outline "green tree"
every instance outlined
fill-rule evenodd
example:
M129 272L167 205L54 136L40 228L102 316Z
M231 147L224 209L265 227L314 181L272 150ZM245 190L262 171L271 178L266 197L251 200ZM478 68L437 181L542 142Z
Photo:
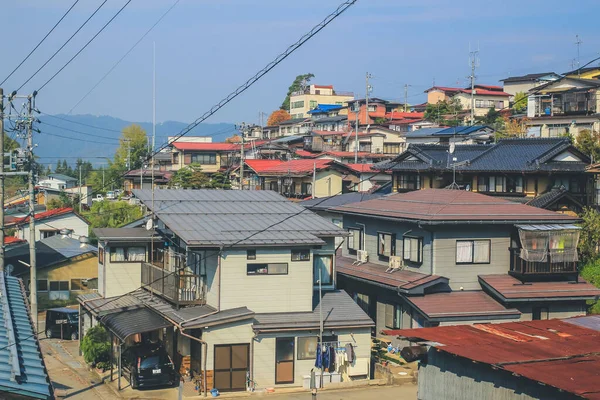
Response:
M523 92L517 92L514 97L513 101L512 110L516 113L522 113L527 109L528 97L527 93Z
M90 223L90 237L94 240L93 229L96 228L117 228L141 218L143 214L141 207L137 205L131 205L124 201L106 201L94 202L88 212L84 212L83 215Z
M169 183L169 186L173 188L192 189L208 188L212 187L211 182L207 175L202 172L199 164L193 163L180 169L174 174Z
M582 257L585 261L593 260L599 258L600 232L600 213L594 209L586 207L580 217L582 219L579 246L579 250Z
M129 170L141 168L142 164L146 159L149 154L148 147L148 138L145 130L135 123L122 129L122 134L120 138L120 144L115 153L113 161L109 162L108 172L106 177L107 181L113 181L117 187L122 185L122 175ZM131 165L128 164L130 160Z
M600 259L596 258L588 261L584 266L581 271L581 276L587 281L591 283L597 287L600 287ZM600 314L600 300L596 301L592 300L588 301L589 309L590 313L595 314Z
M96 325L88 330L81 342L81 348L84 356L84 360L88 363L96 364L102 362L108 362L110 355L110 338L108 333L102 325Z
M458 99L451 99L447 100L441 101L435 104L427 104L424 116L427 120L444 125L455 126L459 125L461 121L458 115L462 110L462 105Z
M230 189L231 187L231 183L226 175L220 172L216 172L211 178L211 187L217 189Z
M589 129L585 129L579 132L575 142L575 145L578 149L591 158L594 163L600 161L600 132L593 132Z
M303 86L307 84L315 76L311 72L306 74L298 75L293 82L289 88L286 96L280 108L280 109L288 111L290 110L290 97L292 93L301 90Z

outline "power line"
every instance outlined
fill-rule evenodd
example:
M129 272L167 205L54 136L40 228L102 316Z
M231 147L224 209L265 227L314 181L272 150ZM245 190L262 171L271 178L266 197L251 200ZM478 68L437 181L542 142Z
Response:
M128 0L110 20L86 43L74 56L49 79L38 89L38 93L40 91L47 85L61 72L92 42L119 14L123 11L132 0Z
M44 124L55 128L67 131L84 135L114 141L120 142L120 139L117 138L93 134L67 128L51 124L43 121L38 121L41 123L39 124Z
M77 138L70 137L57 134L47 133L49 132L44 132L45 135L53 136L71 140L82 141L82 142L109 145L116 145L116 143L112 143L102 142L92 140Z
M56 115L52 115L39 110L37 110L39 113L52 118L64 121L75 124L92 128L111 132L122 133L122 131L114 129L107 128L101 127L96 126L84 123L78 121L74 121L66 118L60 117Z
M29 53L1 83L0 81L0 86L6 82L29 58L55 29L63 20L80 0L76 0L67 11L63 15L58 21L33 49Z
M181 0L176 0L161 16L134 44L103 76L73 107L69 110L68 114L71 114L73 110L91 94L104 80L138 45L163 19Z
M61 51L75 36L94 16L104 5L108 0L104 0L88 18L84 22L67 40L41 67L22 84L16 91L19 91L30 81Z

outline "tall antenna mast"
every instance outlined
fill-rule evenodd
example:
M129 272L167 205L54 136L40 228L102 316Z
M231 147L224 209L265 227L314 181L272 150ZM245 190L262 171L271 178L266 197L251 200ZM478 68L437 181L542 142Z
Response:
M475 51L471 51L469 46L469 63L471 67L471 74L468 78L470 79L471 85L471 105L470 126L474 125L475 119L475 101L474 97L475 91L475 80L476 78L475 71L479 66L479 49Z
M576 36L576 41L575 43L577 47L577 65L578 75L579 79L581 77L580 62L580 47L583 42L582 41L578 34Z
M154 223L155 207L154 203L155 179L155 170L154 159L155 161L154 153L155 149L156 129L156 49L155 42L153 42L153 87L152 116L152 132L151 155L151 178L152 208L151 223L154 230ZM154 235L152 235L151 240L151 262L155 261L154 260ZM142 175L141 187L143 180L143 173Z

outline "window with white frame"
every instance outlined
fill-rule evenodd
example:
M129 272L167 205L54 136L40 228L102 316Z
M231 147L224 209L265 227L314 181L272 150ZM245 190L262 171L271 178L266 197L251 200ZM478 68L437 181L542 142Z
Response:
M423 238L421 237L403 236L403 259L411 262L420 264L422 263L423 243Z
M491 240L456 240L456 264L485 264L490 263L491 245Z
M396 254L395 249L395 243L396 239L394 234L382 232L378 232L378 255L384 257L388 257L392 256Z
M347 239L348 241L347 246L348 250L353 251L362 250L362 241L363 233L362 229L356 228L349 228L348 231L350 235Z

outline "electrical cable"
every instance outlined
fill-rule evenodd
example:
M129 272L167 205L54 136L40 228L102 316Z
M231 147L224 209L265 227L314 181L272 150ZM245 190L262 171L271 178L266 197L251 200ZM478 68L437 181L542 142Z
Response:
M98 135L93 134L67 128L51 124L43 121L39 121L40 124L44 124L55 128L71 132L76 133L83 135L88 136L105 139L106 140L108 140L120 142L120 139L113 137Z
M71 114L73 110L89 96L108 76L138 45L164 18L181 0L176 0L161 16L134 44L99 80L74 106L73 105L67 114Z
M79 125L97 129L112 132L121 133L123 132L119 130L102 127L92 125L84 123L78 121L74 121L66 118L60 117L56 115L52 115L39 110L36 111L46 116L56 119Z
M17 92L19 91L30 81L61 51L77 34L94 16L104 5L108 0L104 0L88 18L84 22L67 40L41 67L22 84L17 90Z
M63 20L80 0L76 0L70 7L56 23L33 49L29 53L1 83L0 81L0 86L6 82L29 58L55 29Z
M37 91L38 93L47 85L61 72L86 48L119 14L123 11L132 0L128 0L117 12L87 43L64 65L41 86Z

